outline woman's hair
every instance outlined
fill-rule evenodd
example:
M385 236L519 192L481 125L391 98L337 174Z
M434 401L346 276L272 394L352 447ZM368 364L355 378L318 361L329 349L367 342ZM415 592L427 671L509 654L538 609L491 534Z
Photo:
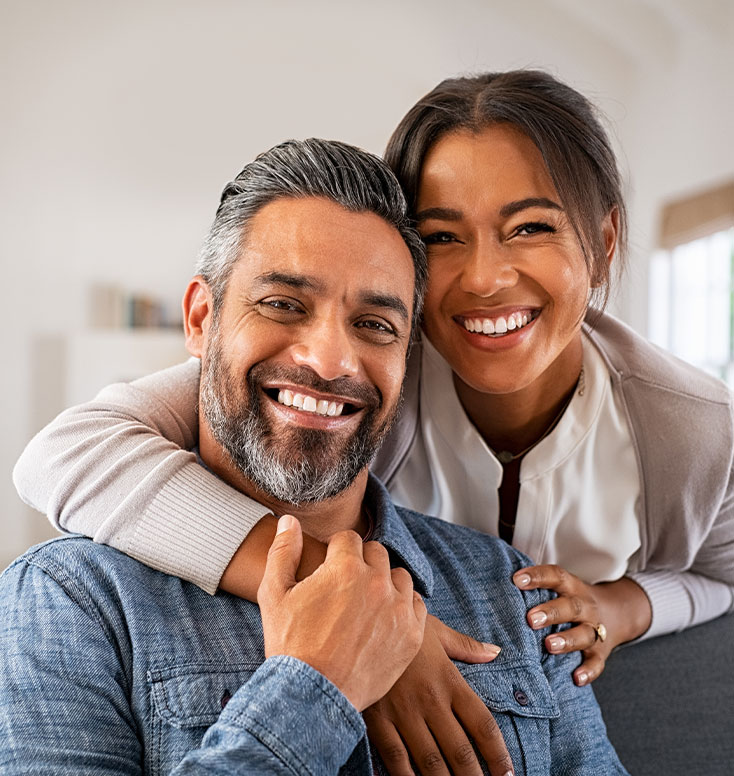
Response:
M627 219L619 172L611 145L594 107L582 94L547 73L533 70L516 70L444 80L416 104L402 120L388 142L385 158L403 186L411 213L415 214L421 170L426 155L436 141L449 132L463 130L477 133L492 125L502 124L511 125L528 136L539 149L572 226L577 234L594 288L592 303L603 309L609 297L610 270L600 223L615 206L619 216L615 265L618 274L623 269L626 253Z

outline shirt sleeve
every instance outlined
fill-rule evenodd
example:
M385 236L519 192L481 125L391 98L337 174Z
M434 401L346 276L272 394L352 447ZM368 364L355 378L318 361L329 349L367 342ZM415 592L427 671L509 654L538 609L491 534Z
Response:
M585 776L589 774L603 774L607 776L629 774L620 761L608 737L602 716L590 684L580 688L573 683L572 673L579 663L579 652L560 655L546 654L543 659L545 672L558 704L560 712L559 716L550 720L550 734L552 773L563 773L563 776Z
M642 571L628 574L630 578L640 585L650 601L652 613L652 620L649 628L637 641L679 631L711 620L728 612L734 611L734 586L693 572L655 571Z
M232 697L216 724L207 731L200 748L190 753L173 773L177 776L192 774L286 774L290 776L327 776L338 773L367 732L362 717L335 685L310 666L292 657L276 656L266 660L241 689Z
M253 525L270 510L238 492L199 465L189 450L198 439L198 406L199 360L195 359L128 384L114 384L102 390L93 401L67 410L34 437L18 460L12 477L22 500L45 514L61 530L84 535L111 546L156 569L185 579L214 594L225 568Z
M120 655L126 650L105 627L103 617L76 586L61 584L41 568L20 560L0 578L0 729L0 772L17 774L72 773L76 776L141 776L145 754L131 706L132 669ZM192 750L172 772L172 776L205 776L285 774L289 776L336 774L365 735L365 726L357 710L332 683L308 665L290 657L280 656L268 659L234 695L215 724L208 729L199 748Z

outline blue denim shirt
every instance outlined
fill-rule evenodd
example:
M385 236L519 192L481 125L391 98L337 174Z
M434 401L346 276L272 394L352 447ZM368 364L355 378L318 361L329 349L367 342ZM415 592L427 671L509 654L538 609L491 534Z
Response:
M194 585L153 570L108 547L71 536L39 545L14 562L0 577L0 771L4 774L299 774L384 774L381 764L371 756L361 716L332 683L308 665L284 655L265 660L258 606L226 594L208 595ZM578 656L551 656L541 647L548 630L534 632L525 623L525 611L549 597L544 591L520 592L511 582L512 573L529 561L496 538L394 507L385 489L372 477L367 494L377 525L377 537L389 550L395 563L408 568L430 611L452 627L504 647L498 659L487 665L458 664L462 675L495 715L518 774L626 774L613 751L591 689L575 687L570 676Z

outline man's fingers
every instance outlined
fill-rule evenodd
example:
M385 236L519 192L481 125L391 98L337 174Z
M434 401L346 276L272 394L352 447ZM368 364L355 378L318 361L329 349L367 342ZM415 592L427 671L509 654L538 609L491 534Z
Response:
M371 541L363 543L363 556L365 563L374 568L382 573L388 573L390 570L390 562L389 555L385 547L378 542Z
M500 730L493 716L480 699L473 693L464 693L460 699L455 699L453 707L457 717L466 731L471 737L489 769L491 776L508 776L514 773L512 761Z
M332 535L328 542L326 557L326 563L332 558L339 555L351 555L357 557L360 561L363 560L363 543L359 534L354 531L348 530L338 532Z
M427 621L426 626L433 629L446 653L450 658L469 663L485 663L494 660L502 649L495 644L480 642L465 634L455 630L446 625L436 617L429 615Z
M443 755L445 761L448 765L453 776L481 776L482 772L476 753L463 728L457 721L451 709L448 714L436 724L431 724L431 732Z
M296 584L296 573L301 557L303 545L303 538L300 523L296 518L290 515L283 515L279 520L276 534L269 550L263 579L258 592L258 602L261 603L264 596L274 596L279 600L285 592Z
M548 564L522 568L513 575L513 582L518 588L527 590L540 588L551 589L563 594L575 593L577 578L572 574L562 567L554 564Z
M604 670L605 666L605 656L600 651L590 650L584 651L584 661L573 673L574 682L580 686L593 682Z

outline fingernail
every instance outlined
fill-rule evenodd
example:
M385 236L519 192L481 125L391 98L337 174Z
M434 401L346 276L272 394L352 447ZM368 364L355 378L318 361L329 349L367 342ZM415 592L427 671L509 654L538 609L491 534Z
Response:
M514 776L514 772L513 771L509 771L505 773L504 776Z
M554 651L558 651L562 649L565 645L565 638L558 636L554 636L549 638L548 642L548 646L549 650Z
M577 673L577 680L579 684L579 685L583 685L587 683L588 679L588 675L586 672L582 671Z
M547 617L544 612L540 611L541 612L536 612L530 615L530 620L533 627L540 627L544 625L547 621Z
M282 515L278 521L276 535L288 530L293 526L294 517L290 515Z
M526 587L530 582L530 575L524 574L515 579L515 584L519 587Z
M483 646L486 652L492 656L497 657L501 651L501 647L490 643L483 643Z

